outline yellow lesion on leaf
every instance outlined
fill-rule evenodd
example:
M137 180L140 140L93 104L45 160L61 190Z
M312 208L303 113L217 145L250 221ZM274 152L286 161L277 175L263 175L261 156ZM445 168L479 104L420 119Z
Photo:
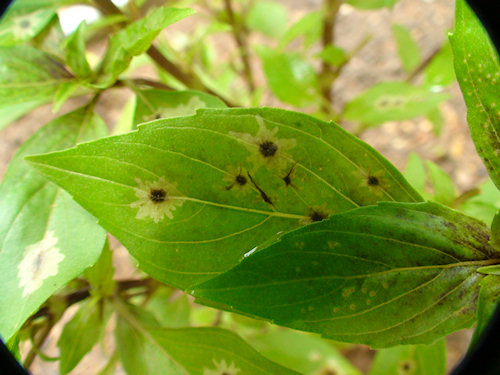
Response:
M223 359L219 362L216 361L218 360L213 359L213 364L214 362L215 367L214 369L210 369L205 367L204 366L203 375L234 375L238 374L241 370L235 366L234 362L231 362L229 366L224 359Z
M130 208L138 208L136 216L137 219L144 219L148 217L152 219L157 223L164 219L165 216L173 220L173 212L184 203L182 195L177 189L177 184L168 182L165 177L161 177L156 181L143 181L137 177L135 180L138 186L135 189L135 194L138 200L130 204Z
M247 149L251 154L248 158L248 162L252 164L256 169L261 166L281 172L287 168L291 159L290 155L287 154L286 151L296 146L296 140L293 138L279 138L277 134L279 130L277 126L272 129L267 128L263 120L260 116L256 116L256 118L259 128L255 136L248 133L230 132L230 135L239 140Z

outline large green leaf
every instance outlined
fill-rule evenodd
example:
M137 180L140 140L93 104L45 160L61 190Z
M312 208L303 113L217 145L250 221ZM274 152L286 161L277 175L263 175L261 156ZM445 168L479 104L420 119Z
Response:
M175 329L161 328L152 315L143 310L129 306L120 303L117 307L119 315L116 332L117 349L125 369L128 375L157 375L161 368L161 373L167 374L212 375L262 374L285 375L299 375L298 373L281 366L263 357L236 334L219 328L183 328Z
M373 149L333 123L327 123L302 114L276 109L223 109L199 111L195 116L160 120L140 126L138 131L83 144L67 151L28 158L30 163L72 194L79 203L100 219L100 224L117 237L138 261L141 268L163 282L182 288L187 288L234 266L245 253L281 231L287 231L314 220L320 220L332 213L344 211L381 200L406 201L421 201L420 197L409 185L395 168Z
M470 326L474 321L480 280L485 276L476 272L477 267L500 262L500 253L488 245L489 230L483 223L435 203L391 203L387 202L335 215L320 223L313 224L286 234L279 241L249 256L233 269L194 288L193 294L203 303L267 319L284 326L319 333L328 338L380 347L408 344L428 343L455 330Z
M65 324L57 344L60 350L60 373L64 375L71 371L81 360L98 342L102 336L111 311L101 300L95 299L91 299L83 302L74 316L67 324Z
M425 88L414 86L404 82L383 82L372 87L345 105L344 117L349 120L359 122L367 126L374 126L387 121L399 121L413 118L420 115L425 115L430 111L437 108L440 102L448 98L448 95L443 93L433 93Z
M145 17L132 23L111 37L109 41L109 46L100 68L102 75L100 79L99 86L107 86L113 83L118 76L127 69L133 57L142 54L148 50L156 37L165 27L182 19L194 13L192 9L185 9L164 7L160 7Z
M22 103L28 101L41 101L51 99L57 91L60 85L69 81L74 77L53 57L35 48L25 45L10 47L0 47L0 94L1 100L0 107L4 107Z
M467 118L471 135L477 150L483 161L495 185L500 189L500 94L499 90L500 70L499 56L482 25L469 7L463 0L456 0L456 20L455 29L450 38L453 51L455 71L467 106Z
M369 375L444 375L446 368L446 347L445 340L440 340L432 345L398 346L393 348L385 349L378 351L373 362Z
M59 189L26 164L22 158L26 155L63 149L74 145L78 142L95 138L106 134L105 125L90 107L84 107L52 121L35 133L20 149L11 162L0 187L0 286L0 333L4 340L8 339L20 328L22 324L47 298L97 260L105 240L105 233L96 223L96 219L75 203L67 193Z

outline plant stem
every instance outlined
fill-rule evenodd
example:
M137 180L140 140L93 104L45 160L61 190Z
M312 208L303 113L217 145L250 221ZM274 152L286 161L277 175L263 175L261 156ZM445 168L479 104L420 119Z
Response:
M414 81L423 71L430 63L434 58L441 50L443 46L438 46L440 47L435 48L427 58L421 61L421 62L407 77L405 81L409 83Z
M236 43L240 51L240 54L243 65L244 75L250 92L253 92L255 89L255 83L251 68L250 61L250 53L247 42L246 36L247 34L245 26L243 25L236 19L232 5L232 0L224 0L225 9L228 14L229 19L232 29L232 33Z
M335 39L335 24L337 15L343 0L324 0L324 4L325 12L323 20L322 39L322 45L323 49L333 44ZM321 66L321 70L319 74L319 78L322 96L323 96L328 104L329 102L331 107L333 101L332 86L335 76L334 67L330 64L324 61ZM331 112L331 108L323 108L327 112Z

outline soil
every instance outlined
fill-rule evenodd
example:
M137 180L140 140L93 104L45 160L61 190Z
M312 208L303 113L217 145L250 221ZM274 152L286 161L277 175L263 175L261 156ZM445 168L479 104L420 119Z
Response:
M453 26L454 2L447 0L400 0L392 10L358 11L348 5L341 6L336 29L336 44L348 50L352 48L367 34L372 34L372 39L346 67L335 84L334 91L335 108L339 109L345 103L375 83L382 81L405 79L405 74L400 65L390 27L391 23L399 23L409 28L418 43L424 58L443 42L447 31ZM404 169L409 152L416 152L424 159L433 160L451 175L461 192L478 185L487 175L470 138L466 121L466 110L458 85L454 84L450 90L453 98L442 104L441 108L445 121L442 134L435 137L430 122L423 118L399 122L391 122L363 133L360 137L374 147L399 168ZM86 98L73 98L67 102L57 114L52 113L50 105L42 106L0 132L0 178L4 174L8 162L17 149L31 134L48 121L85 103ZM96 109L112 129L130 93L124 89L115 89L103 94ZM97 347L72 371L74 375L94 373L103 366L112 346L112 340L106 340L106 345ZM447 368L449 372L466 350L471 334L469 329L452 334L448 338ZM126 252L117 241L113 241L117 279L132 277L135 271ZM296 20L306 13L320 8L320 0L282 0L290 11L291 19ZM365 373L369 370L374 352L366 347L361 346L346 353L347 357ZM33 374L58 374L58 362L46 362L36 359L32 367ZM47 355L58 356L56 343L62 327L58 324L42 349ZM192 17L181 22L169 31L173 34L178 30L192 29L196 18ZM266 95L265 105L290 108ZM254 60L252 64L262 85L264 82L258 61ZM142 77L152 77L150 69L134 73ZM76 309L70 308L65 315L63 321L67 321ZM342 123L348 129L352 129L354 124ZM122 374L123 370L119 367L115 374Z

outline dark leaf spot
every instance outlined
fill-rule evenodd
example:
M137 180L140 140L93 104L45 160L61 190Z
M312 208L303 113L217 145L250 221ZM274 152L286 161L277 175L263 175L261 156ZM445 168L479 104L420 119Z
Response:
M367 181L368 185L373 186L378 186L379 184L379 179L377 177L373 176L369 176L367 179Z
M167 194L165 190L163 189L151 189L150 194L149 196L152 202L156 203L160 203L164 201L165 201Z
M259 145L259 150L261 154L265 157L270 157L274 156L278 149L278 146L274 143L270 141L265 141Z
M311 209L310 212L309 216L312 221L314 222L321 221L327 218L328 216L329 215L325 212L317 209Z
M240 174L237 177L236 175L235 181L238 185L243 186L247 183L247 178L244 176Z

